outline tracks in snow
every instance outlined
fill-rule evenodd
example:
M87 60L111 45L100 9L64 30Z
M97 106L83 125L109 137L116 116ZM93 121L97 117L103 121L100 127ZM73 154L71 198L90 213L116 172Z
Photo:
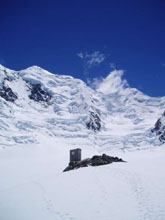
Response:
M142 178L141 177L138 173L136 173L119 168L111 168L110 170L108 166L104 171L108 172L111 176L111 178L116 178L126 184L129 189L129 194L127 195L132 197L135 203L135 208L137 215L137 220L164 220L165 218L165 211L161 205L163 204L158 204L154 198L154 196L151 191L147 188L147 185L153 183L148 183L148 181L146 185L146 180ZM100 211L105 206L107 206L107 202L111 200L110 195L111 197L111 185L108 186L108 181L106 185L105 182L107 180L100 177L100 173L96 169L95 175L98 180L99 187L101 192L101 196L100 201L98 208L98 213L100 213L99 209ZM124 189L118 189L122 194L122 190L126 190ZM125 206L125 204L122 205ZM136 219L136 217L133 218ZM127 204L130 205L132 204ZM131 210L131 205L130 208Z

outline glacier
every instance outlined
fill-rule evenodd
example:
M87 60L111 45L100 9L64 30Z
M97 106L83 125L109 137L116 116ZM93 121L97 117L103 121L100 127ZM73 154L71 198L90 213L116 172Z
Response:
M106 149L119 148L121 149L146 148L149 143L153 147L159 145L159 139L151 131L155 123L165 109L165 97L156 98L150 97L146 95L134 88L130 88L126 80L122 80L122 72L115 70L105 79L100 84L96 90L89 87L81 80L68 76L53 74L39 67L35 66L29 68L21 71L13 71L1 66L0 71L0 91L5 91L4 93L0 92L0 103L1 113L0 129L4 132L1 132L1 140L0 147L5 147L12 146L17 143L41 143L40 139L38 139L36 134L40 133L44 136L49 138L65 140L69 145L75 145L75 140L79 142L79 145L90 145L97 148Z
M34 220L38 219L59 220L89 220L93 219L114 220L143 220L165 220L165 177L164 166L165 146L164 139L160 138L165 129L164 111L165 107L165 97L150 97L135 88L131 88L126 80L123 80L123 70L114 70L104 79L100 81L94 89L79 79L64 75L53 74L37 66L33 66L22 71L14 71L0 65L0 171L1 175L0 186L0 220ZM117 164L116 163L104 166L84 168L66 173L62 172L69 161L69 150L78 147L82 149L83 158L87 158L97 154L105 153L114 156L119 156L128 162Z

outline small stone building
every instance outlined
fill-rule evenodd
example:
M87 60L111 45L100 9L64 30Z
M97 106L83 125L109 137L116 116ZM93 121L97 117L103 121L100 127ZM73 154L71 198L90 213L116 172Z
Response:
M81 161L81 149L79 148L75 149L70 150L70 162Z

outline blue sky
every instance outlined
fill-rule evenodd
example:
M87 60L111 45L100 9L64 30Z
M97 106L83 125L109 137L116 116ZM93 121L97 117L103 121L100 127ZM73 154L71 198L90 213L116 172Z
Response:
M135 87L147 94L153 96L165 96L165 0L133 0L135 1L127 0L87 0L50 0L44 1L40 0L0 0L0 63L9 68L17 70L21 70L33 65L37 65L57 74L65 74L88 81L94 78L106 77L114 68L125 70L124 78L126 79L131 87Z

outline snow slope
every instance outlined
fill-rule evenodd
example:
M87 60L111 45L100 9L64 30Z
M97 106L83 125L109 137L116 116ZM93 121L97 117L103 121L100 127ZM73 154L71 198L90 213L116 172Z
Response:
M121 80L122 75L121 71L114 71L102 82L97 90L92 89L79 79L75 79L69 76L58 75L52 74L36 66L34 66L22 71L15 71L9 70L4 67L0 66L0 90L11 90L9 95L5 94L9 100L13 93L13 102L7 100L0 95L0 128L1 132L0 137L1 138L0 147L5 147L14 146L15 144L42 143L40 139L39 133L46 137L51 138L65 142L71 146L76 144L83 145L91 145L95 147L107 149L112 148L128 149L139 148L145 148L149 145L154 146L160 144L158 138L151 130L157 120L161 115L165 108L165 97L155 98L147 96L136 89L128 87L126 81ZM87 129L87 123L89 126L92 129ZM98 132L92 132L94 131L101 130Z
M165 220L165 178L164 165L165 149L160 147L151 151L147 150L130 152L105 152L114 155L118 155L128 161L127 163L115 163L108 165L97 167L90 167L62 173L68 159L68 150L66 145L52 145L49 141L49 147L32 145L18 147L1 151L0 158L0 171L1 175L0 188L0 220L34 220L38 219L43 220L71 220L69 219L82 220L100 219L107 220L121 220L125 219L130 220ZM83 150L83 156L87 157L97 153L93 150L88 148Z
M165 220L165 174L164 170L165 162L165 145L160 139L156 132L151 132L157 120L161 117L161 133L164 128L164 118L162 114L165 108L165 97L155 98L147 96L136 89L129 87L127 82L122 80L122 71L113 71L107 78L100 82L96 90L91 89L81 80L66 76L52 74L38 67L34 66L22 71L16 71L0 66L0 196L0 220L77 220L91 220L96 219L111 220ZM67 166L69 159L69 149L78 147L82 148L82 157L86 158L103 153L123 158L128 163L114 163L106 166L82 168L78 170L62 173L63 169Z

